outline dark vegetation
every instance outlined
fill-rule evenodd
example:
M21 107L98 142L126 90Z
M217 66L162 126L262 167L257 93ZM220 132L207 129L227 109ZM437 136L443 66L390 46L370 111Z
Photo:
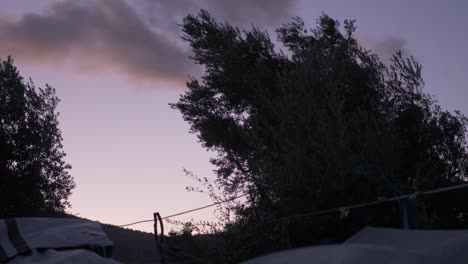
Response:
M164 253L168 263L188 263L196 264L225 263L224 241L221 236L214 234L192 234L191 230L185 229L185 231L178 233L173 233L164 238ZM109 238L113 241L114 245L113 258L123 263L145 264L160 263L160 253L157 249L154 236L152 233L143 232L105 224L102 224L103 229Z
M291 247L340 242L367 225L394 227L429 228L468 228L468 207L463 190L354 209L346 213L332 213L285 222L284 217L464 183L468 175L468 158L466 136L467 119L459 112L452 113L441 108L434 99L423 91L422 67L415 59L396 52L389 65L383 64L375 54L359 45L353 35L355 28L354 21L346 21L342 24L323 14L315 28L308 31L301 19L296 18L276 31L285 52L274 46L268 34L256 28L244 32L226 23L218 23L204 10L197 15L189 15L182 20L183 38L194 50L193 60L206 69L200 80L193 78L187 83L188 89L172 107L180 111L204 147L218 154L212 161L217 177L215 185L204 182L215 201L231 198L243 193L248 193L246 203L232 203L220 208L224 229L210 234L192 235L193 230L187 229L167 236L164 252L170 260L189 263L233 263L262 254ZM70 194L75 185L69 173L70 165L65 162L56 108L59 101L53 87L37 88L31 81L25 82L13 64L12 58L0 63L0 218L31 216L64 216ZM105 225L105 231L114 242L116 259L130 263L150 263L158 259L153 235ZM214 195L214 185L219 186L222 195Z
M45 88L36 88L32 81L25 82L13 64L13 60L9 57L6 61L0 60L0 218L35 216L51 216L63 214L65 210L69 205L68 200L72 190L75 186L73 179L68 172L71 167L64 161L65 153L61 145L62 137L58 125L58 114L56 110L59 100L55 94L55 89L47 84Z
M188 89L172 107L180 111L204 147L218 154L211 162L216 168L217 182L227 199L241 193L249 193L246 203L227 208L235 212L236 219L227 225L223 233L227 255L226 262L234 262L261 254L289 247L342 241L366 225L423 228L466 228L468 208L463 198L467 193L457 192L351 210L348 215L330 214L285 224L280 220L287 216L374 200L463 183L468 175L468 159L466 137L467 119L459 112L452 113L441 108L434 99L423 91L422 67L413 57L404 57L400 51L394 55L390 65L384 65L375 54L359 45L353 35L355 28L354 21L345 20L342 28L339 22L325 15L319 18L315 29L307 30L301 19L296 18L276 31L279 40L287 50L283 52L275 48L267 33L256 28L249 31L242 31L226 23L218 23L204 10L197 15L189 15L182 21L183 39L190 44L194 53L193 60L204 67L204 75L199 79L192 78L187 84ZM408 213L406 224L402 217L403 209Z
M160 259L157 250L153 234L109 225L103 224L103 229L109 238L114 243L113 258L123 263L147 264L158 263Z

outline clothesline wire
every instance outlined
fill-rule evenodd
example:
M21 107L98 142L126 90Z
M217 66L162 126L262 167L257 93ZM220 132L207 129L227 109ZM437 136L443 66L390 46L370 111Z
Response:
M342 212L343 210L347 210L357 208L379 204L394 201L412 198L414 197L432 194L450 191L464 188L468 187L468 183L462 184L446 187L420 192L415 192L411 194L408 194L389 198L385 198L374 201L361 203L352 205L339 207L306 213L302 214L294 215L282 218L283 221L287 221L299 218L313 216L335 212ZM235 200L242 197L247 196L247 193L222 201L218 202L192 209L170 215L163 217L162 220L163 220L178 216L205 209L211 207L224 203ZM116 225L119 227L123 227L130 226L142 223L151 222L155 219L147 219L126 224L122 225Z
M192 209L170 215L160 218L163 220L182 215L190 213L201 210L218 205L228 202L247 196L247 192L243 194L239 195L223 201L217 202L207 205ZM155 220L153 219L146 219L148 220L144 220L133 222L128 224L120 225L116 225L119 227L124 227L138 224L148 222L152 222Z
M283 221L287 221L299 218L307 217L325 214L335 212L342 212L347 210L352 209L369 206L388 202L415 198L418 196L428 195L438 193L445 192L468 187L468 183L461 184L447 187L446 187L420 192L416 192L409 194L388 198L379 199L375 201L367 202L346 206L339 207L317 211L301 214L294 215L282 218Z

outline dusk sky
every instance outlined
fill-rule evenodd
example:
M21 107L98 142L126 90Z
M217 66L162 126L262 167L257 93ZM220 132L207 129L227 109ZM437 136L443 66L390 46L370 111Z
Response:
M422 65L427 92L433 95L446 110L458 110L468 115L468 35L468 0L419 0L415 1L361 0L351 1L301 0L250 0L232 1L202 0L42 0L0 0L0 59L12 55L23 77L31 77L38 87L47 83L55 87L61 102L59 106L59 118L67 160L73 166L71 173L77 185L71 198L71 212L85 218L113 224L123 224L152 217L152 213L158 211L163 216L211 203L209 197L195 193L187 193L185 187L196 183L183 175L183 167L202 177L214 178L209 158L215 156L202 148L179 113L169 107L168 103L175 102L184 91L188 75L198 76L201 70L189 60L190 50L180 39L179 23L186 14L196 12L201 8L206 9L218 18L247 29L252 24L269 30L272 38L277 38L272 31L294 16L300 16L311 27L315 27L316 20L323 11L335 19L357 19L357 39L386 61L393 52L400 50L415 57ZM178 219L212 220L212 210L208 209ZM132 227L148 231L152 230L152 223Z

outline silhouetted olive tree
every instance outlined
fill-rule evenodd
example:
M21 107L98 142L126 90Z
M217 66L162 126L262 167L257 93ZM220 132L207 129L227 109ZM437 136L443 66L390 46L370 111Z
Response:
M466 149L466 119L459 111L454 114L441 109L432 98L423 92L424 83L421 77L421 66L412 58L404 58L400 52L394 55L391 66L384 65L375 54L359 46L353 35L355 29L354 22L345 20L343 31L338 22L325 15L321 16L315 29L307 30L302 20L296 18L276 31L279 41L287 48L286 52L276 50L267 33L256 28L244 32L226 23L219 24L204 10L197 15L189 15L182 21L183 39L191 45L194 53L193 60L204 67L205 73L200 80L192 79L187 84L188 89L172 107L179 110L205 148L216 151L219 156L211 161L216 166L217 180L227 195L242 192L249 193L248 203L237 207L237 222L227 228L235 231L231 240L241 258L267 252L281 247L277 221L285 216L377 199L381 197L451 185L465 181L468 174L468 157ZM430 222L435 223L443 218L451 223L467 221L462 215L468 211L459 199L440 207L425 208L428 215L438 215ZM379 213L361 223L391 225L383 220L386 216ZM343 227L342 234L347 232Z
M55 89L48 85L44 88L36 88L32 82L25 82L13 64L13 60L9 57L6 61L0 61L0 217L41 216L63 212L69 205L68 199L75 184L69 173L70 165L64 161L65 153L62 147L62 137L58 125L58 115L56 108L59 101L55 94Z

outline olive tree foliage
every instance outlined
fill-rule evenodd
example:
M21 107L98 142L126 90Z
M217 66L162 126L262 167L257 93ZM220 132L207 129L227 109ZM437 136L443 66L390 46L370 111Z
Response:
M343 25L324 14L318 20L315 29L307 29L299 17L275 31L285 51L275 47L268 33L254 27L249 31L243 31L226 23L218 23L203 9L199 14L185 17L182 24L183 38L192 48L194 62L204 67L204 75L199 79L192 78L187 84L188 89L172 107L180 111L204 147L217 153L217 158L210 160L216 168L217 182L228 197L244 192L249 194L247 202L236 207L237 223L230 228L240 228L245 235L237 246L243 248L245 256L258 254L279 247L272 231L281 217L371 200L404 192L413 192L464 182L468 173L468 161L466 137L467 119L459 112L451 113L442 109L432 97L423 92L424 84L421 65L411 57L405 58L400 51L394 55L390 66L384 65L375 54L359 45L353 35L356 28L354 21L345 20ZM459 202L453 202L451 211L443 216L451 221L462 221L457 215L466 208Z
M45 88L36 88L32 81L25 82L14 65L12 59L8 56L8 60L0 61L0 218L9 217L34 216L48 216L63 213L69 205L68 199L75 184L69 172L71 166L64 161L65 155L63 149L61 132L58 127L58 114L56 110L59 100L55 93L55 89L47 84Z

